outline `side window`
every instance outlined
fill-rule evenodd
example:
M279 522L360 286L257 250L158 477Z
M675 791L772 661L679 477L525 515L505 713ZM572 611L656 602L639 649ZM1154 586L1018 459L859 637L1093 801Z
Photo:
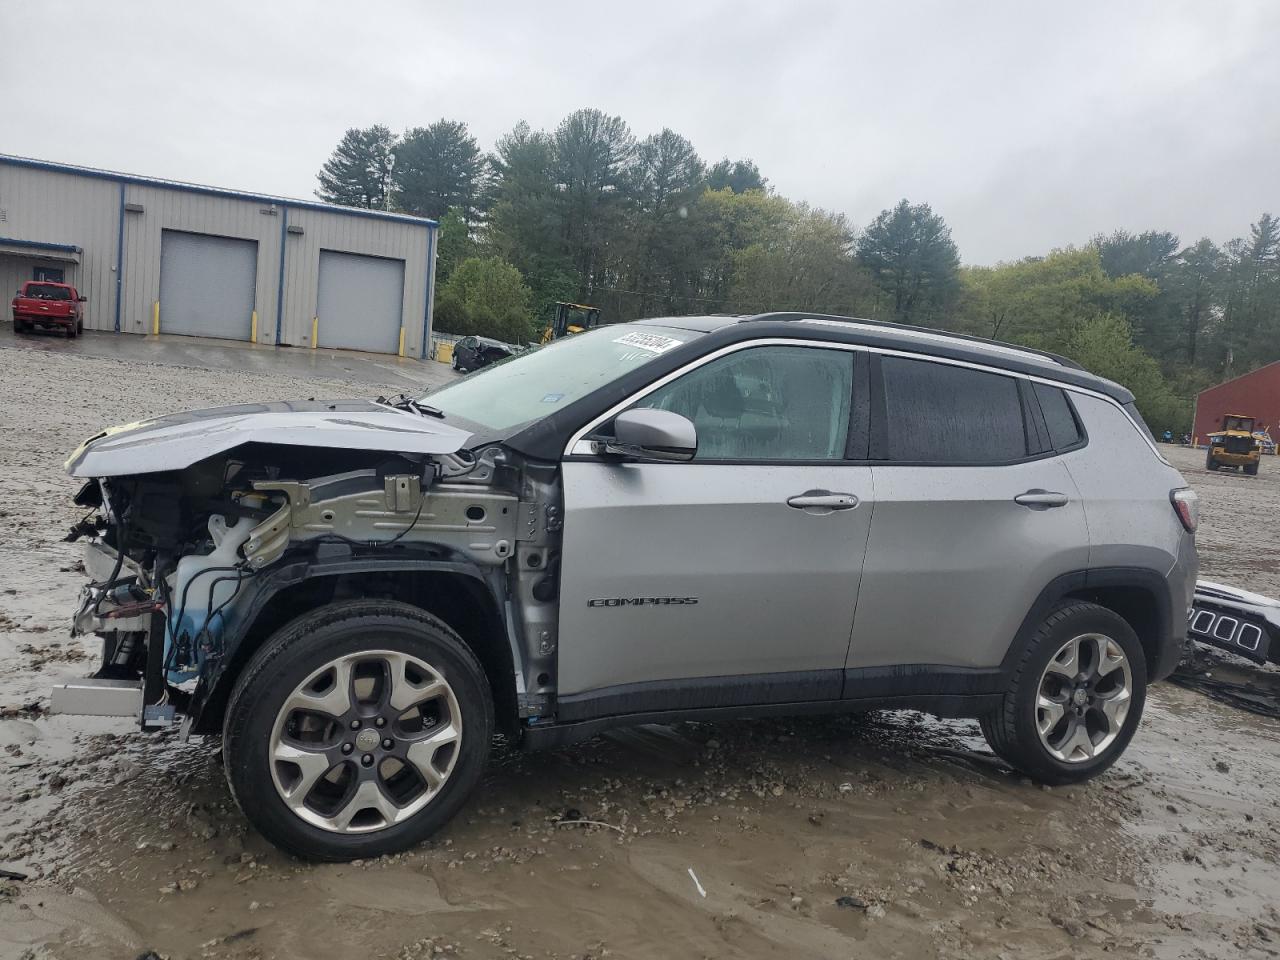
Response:
M1066 394L1062 389L1035 382L1034 387L1048 430L1053 449L1061 451L1075 447L1084 439L1077 420Z
M711 361L649 394L637 406L668 410L683 415L695 424L698 436L697 460L843 460L848 437L853 375L853 353L813 347L767 346L742 350Z
M984 463L1013 461L1027 456L1028 449L1023 414L1015 378L945 364L886 356L881 358L885 407L881 456L889 461L927 463Z

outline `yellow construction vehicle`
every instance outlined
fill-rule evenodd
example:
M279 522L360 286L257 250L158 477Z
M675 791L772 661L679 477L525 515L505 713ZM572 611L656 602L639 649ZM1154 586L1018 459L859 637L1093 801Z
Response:
M1213 472L1223 467L1234 467L1249 475L1257 475L1261 451L1261 445L1254 434L1255 418L1246 416L1229 414L1223 417L1223 429L1209 435L1205 468Z
M600 308L593 306L562 302L557 302L555 306L555 313L552 321L543 332L540 343L545 344L569 335L580 333L600 325Z

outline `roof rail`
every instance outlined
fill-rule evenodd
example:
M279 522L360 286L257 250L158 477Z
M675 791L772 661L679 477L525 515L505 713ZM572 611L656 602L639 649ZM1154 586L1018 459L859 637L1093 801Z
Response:
M1080 364L1068 358L1051 352L996 340L929 327L846 316L799 312L773 312L749 316L746 320L798 321L809 320L840 321L896 330L940 336L968 342L1022 352L1046 358L1062 366L1078 370L1084 369Z

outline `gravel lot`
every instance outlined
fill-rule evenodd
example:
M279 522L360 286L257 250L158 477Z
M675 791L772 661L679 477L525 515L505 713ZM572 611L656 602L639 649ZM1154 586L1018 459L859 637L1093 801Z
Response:
M854 718L650 726L542 755L499 753L471 807L435 840L406 854L361 864L315 866L289 860L247 829L231 803L211 741L182 744L171 734L142 737L125 721L44 716L50 683L94 668L95 645L67 639L68 614L81 581L77 548L58 541L76 515L60 462L82 438L101 427L171 409L254 399L372 394L378 385L229 370L213 371L34 350L3 351L0 384L0 708L0 867L29 874L24 882L0 882L0 957L483 958L858 957L1268 957L1280 954L1279 724L1166 683L1153 690L1143 728L1114 770L1084 787L1048 790L1017 777L989 755L974 724L887 713ZM1200 544L1204 576L1280 596L1280 463L1267 460L1258 478L1207 473L1194 450L1169 454L1205 500ZM579 818L603 821L618 829L572 823ZM1214 670L1243 672L1211 658Z

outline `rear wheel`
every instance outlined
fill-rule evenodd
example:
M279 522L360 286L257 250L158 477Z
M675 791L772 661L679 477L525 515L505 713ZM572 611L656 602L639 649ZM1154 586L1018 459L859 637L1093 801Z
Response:
M1252 464L1246 465L1242 468L1244 473L1251 476L1256 476L1258 472L1259 466L1258 462Z
M1128 622L1104 607L1074 600L1055 607L1030 640L1000 708L981 720L982 732L995 752L1017 769L1043 783L1059 784L1083 781L1108 768L1126 748L1140 720L1145 700L1147 679L1144 652Z
M228 780L239 807L265 837L288 852L310 859L347 860L400 850L422 841L456 814L480 778L487 759L493 725L493 707L487 680L477 659L448 626L426 612L406 604L362 600L332 604L297 619L270 638L241 674L228 707L223 739Z
M65 335L67 339L73 339L77 337L78 333L78 324L73 324L65 327Z

